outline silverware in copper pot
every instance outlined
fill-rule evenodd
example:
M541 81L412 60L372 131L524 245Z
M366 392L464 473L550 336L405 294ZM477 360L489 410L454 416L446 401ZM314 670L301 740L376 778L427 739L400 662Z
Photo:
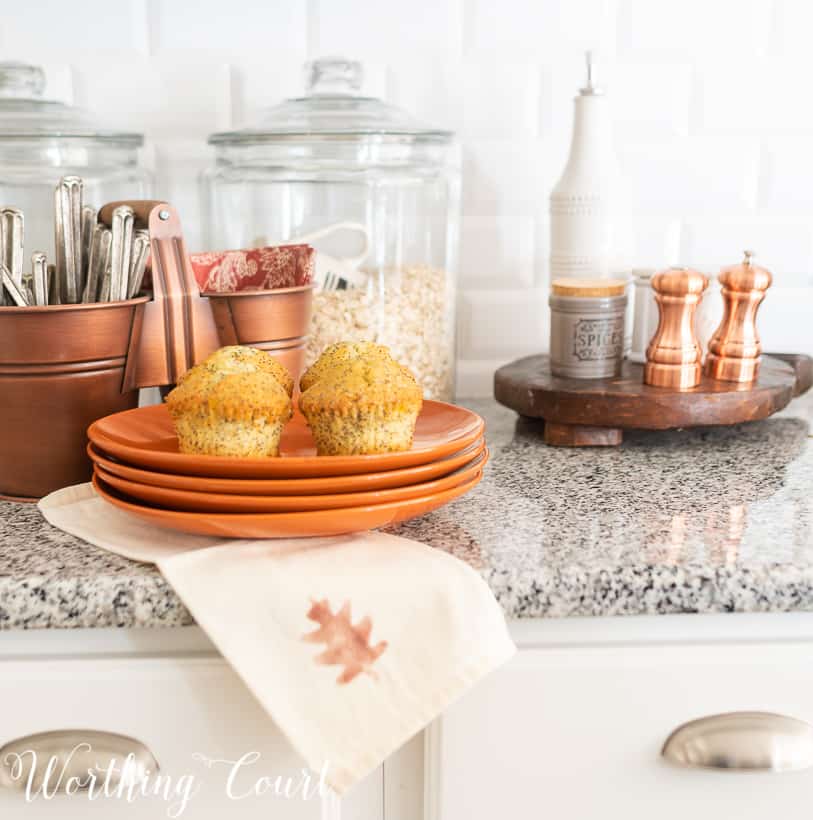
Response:
M126 205L121 205L114 209L111 222L112 236L112 244L110 274L110 286L109 301L120 301L127 298L130 268L131 248L133 239L134 219L134 213L132 208Z
M81 256L79 268L81 277L81 291L84 295L88 275L90 248L97 219L96 216L96 210L93 206L87 205L83 205L81 211Z
M89 252L87 276L83 298L83 303L90 303L98 301L104 275L109 265L112 240L112 231L99 224L95 224Z
M55 192L56 269L59 278L62 303L77 304L81 298L81 244L82 179L76 176L66 176L61 178Z
M43 306L48 304L48 276L46 254L41 252L34 252L31 259L32 271L32 280L33 304L39 306Z
M104 270L100 285L98 297L96 301L101 302L106 302L113 301L111 298L111 270L109 266Z
M0 229L2 233L3 255L3 263L8 270L12 278L20 288L23 282L24 223L24 219L22 211L12 208L1 208L0 213Z
M18 284L12 276L7 266L4 263L0 268L0 277L3 287L10 297L13 304L19 307L27 307L29 303L21 282Z
M140 291L146 269L147 260L150 253L150 239L148 230L142 229L135 230L132 247L127 298L134 298Z

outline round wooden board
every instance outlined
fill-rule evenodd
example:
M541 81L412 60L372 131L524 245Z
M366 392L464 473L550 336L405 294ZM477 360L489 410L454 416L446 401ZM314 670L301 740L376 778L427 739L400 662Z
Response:
M620 377L611 379L573 379L554 376L551 372L548 355L540 355L523 358L501 368L495 372L494 390L497 401L524 416L545 419L545 440L551 444L575 446L620 444L623 429L648 429L657 430L710 425L729 425L766 418L786 406L792 398L810 387L811 359L805 356L784 356L763 356L758 380L751 384L724 382L704 377L699 386L681 392L643 384L643 365L625 360Z

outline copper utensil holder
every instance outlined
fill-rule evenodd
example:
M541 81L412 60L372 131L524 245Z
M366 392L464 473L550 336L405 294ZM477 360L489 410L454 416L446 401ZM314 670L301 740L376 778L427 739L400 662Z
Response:
M702 354L694 329L694 313L708 284L708 278L701 273L687 268L672 268L656 274L651 280L660 314L658 328L648 347L646 354L647 359L644 370L644 384L680 390L694 388L700 383L702 375Z
M123 302L29 307L0 307L0 494L5 497L33 500L63 486L89 480L93 469L84 451L87 426L101 416L138 406L138 390L124 388L126 366L138 342L148 296Z
M183 237L179 218L175 209L166 202L145 200L112 202L106 205L99 211L98 221L109 225L116 206L127 205L134 210L137 227L147 227L150 237L153 298L145 307L143 328L137 353L128 365L124 389L174 384L185 371L219 347L217 332L208 302L200 296Z
M188 256L177 211L162 201L128 201L108 203L99 212L98 221L109 226L115 207L126 204L133 209L137 226L149 229L153 295L125 301L33 307L0 307L0 496L31 501L63 486L88 481L93 470L85 452L87 426L101 417L138 406L138 388L173 385L185 371L224 344L246 344L266 349L298 377L304 364L305 338L311 315L313 286L268 291L201 295Z
M265 349L287 367L296 379L304 368L305 339L311 319L313 285L264 291L242 291L234 293L200 293L183 237L177 212L169 204L158 201L127 201L110 203L99 211L99 220L108 223L116 206L124 204L134 209L137 226L148 227L151 243L151 263L154 297L146 306L143 331L137 357L127 375L127 384L140 387L173 385L184 372L222 345L243 344Z

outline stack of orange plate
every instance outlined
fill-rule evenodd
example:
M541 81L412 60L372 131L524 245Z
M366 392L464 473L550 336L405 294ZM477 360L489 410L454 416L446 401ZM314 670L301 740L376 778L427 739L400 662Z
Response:
M94 464L93 484L102 498L121 509L159 525L186 532L236 538L262 538L335 535L394 524L435 509L463 495L479 483L487 457L483 420L469 409L427 400L417 421L413 447L406 452L347 456L317 456L313 440L303 417L297 412L284 430L278 458L237 458L180 454L170 415L163 404L113 414L97 421L88 429L88 453Z

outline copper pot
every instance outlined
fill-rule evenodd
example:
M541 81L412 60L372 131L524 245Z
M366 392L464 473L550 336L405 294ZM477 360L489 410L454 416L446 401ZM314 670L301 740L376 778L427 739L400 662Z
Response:
M122 302L32 307L0 307L0 495L28 499L38 498L60 487L89 480L93 469L85 453L87 426L98 418L138 405L137 389L122 391L127 363L139 340L147 296Z
M241 291L233 293L205 292L201 294L209 300L221 345L248 345L266 350L280 360L297 380L303 369L306 338L311 320L314 284L267 291Z

